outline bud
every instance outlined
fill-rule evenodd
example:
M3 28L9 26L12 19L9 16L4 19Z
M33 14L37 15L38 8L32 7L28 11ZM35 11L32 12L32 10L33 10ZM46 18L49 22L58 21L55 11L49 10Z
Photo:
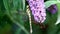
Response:
M57 7L55 3L54 5L52 5L46 9L52 14L55 14L57 11Z
M30 8L32 12L32 14L34 17L35 21L40 22L38 23L43 23L45 21L46 17L46 12L44 6L45 8L44 1L45 0L27 0L29 4Z

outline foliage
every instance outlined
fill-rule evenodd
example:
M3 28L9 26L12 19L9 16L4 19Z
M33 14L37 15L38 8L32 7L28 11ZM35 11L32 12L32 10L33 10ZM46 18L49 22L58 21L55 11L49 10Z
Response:
M29 19L27 13L26 13L26 7L28 4L27 3L26 0L0 0L0 34L29 34L29 31L30 31L30 27L29 27ZM32 19L32 28L33 28L33 33L32 34L60 34L60 31L59 30L60 30L60 23L59 23L60 22L59 19L60 19L60 16L59 15L60 15L60 1L56 1L56 0L54 0L52 1L52 0L45 0L45 9L51 6L51 5L53 5L53 4L57 4L57 8L58 8L58 10L56 14L51 14L51 13L49 13L48 11L45 12L47 13L46 20L45 19L44 26L47 26L43 29L40 28L41 27L40 24L35 24L34 20ZM58 22L59 24L54 24ZM33 17L32 17L33 18Z

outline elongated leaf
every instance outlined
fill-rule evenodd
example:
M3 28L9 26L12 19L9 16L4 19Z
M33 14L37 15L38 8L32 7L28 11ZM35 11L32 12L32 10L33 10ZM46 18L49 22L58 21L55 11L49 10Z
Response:
M56 1L46 1L45 4L45 8L47 8L54 4L60 3L60 2Z
M3 0L4 5L7 11L8 9L9 11L9 4L8 0Z
M25 0L13 0L13 5L15 9L20 9L25 10Z
M22 0L23 6L23 10L25 10L25 0Z
M19 0L13 0L13 5L14 9L17 9Z
M57 4L58 10L58 16L56 24L60 23L60 3Z

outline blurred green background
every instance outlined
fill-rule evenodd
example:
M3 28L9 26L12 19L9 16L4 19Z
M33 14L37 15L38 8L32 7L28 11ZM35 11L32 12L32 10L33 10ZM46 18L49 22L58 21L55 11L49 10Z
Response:
M28 5L28 2L26 0L0 0L0 34L29 34L30 31L29 20L27 13L26 13L26 10L27 8L26 7ZM56 23L57 19L58 18L58 15L60 15L60 14L59 14L60 12L59 11L60 11L60 3L55 0L53 0L53 3L52 3L52 0L44 0L45 1L45 4L47 9L50 6L54 4L57 4L58 11L55 14L51 14L50 12L46 10L46 14L48 15L46 16L46 20L45 19L44 26L45 26L45 28L40 28L41 27L40 24L36 22L35 24L35 21L32 19L32 29L33 29L33 31L32 34L60 34L60 23L56 25L54 24ZM31 15L32 16L32 15ZM32 17L33 18L33 17ZM36 24L37 23L37 24ZM43 27L43 26L42 26Z

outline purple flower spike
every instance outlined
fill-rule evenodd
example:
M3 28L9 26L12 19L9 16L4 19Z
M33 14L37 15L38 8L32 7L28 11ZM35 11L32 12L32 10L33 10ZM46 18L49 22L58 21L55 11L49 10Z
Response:
M35 21L40 22L38 23L43 23L45 21L46 17L46 12L44 8L45 7L44 2L44 0L27 0L29 4L30 8L32 12L32 14L34 17Z
M47 9L51 14L55 14L57 11L57 7L55 3L54 5L52 5L48 8Z

